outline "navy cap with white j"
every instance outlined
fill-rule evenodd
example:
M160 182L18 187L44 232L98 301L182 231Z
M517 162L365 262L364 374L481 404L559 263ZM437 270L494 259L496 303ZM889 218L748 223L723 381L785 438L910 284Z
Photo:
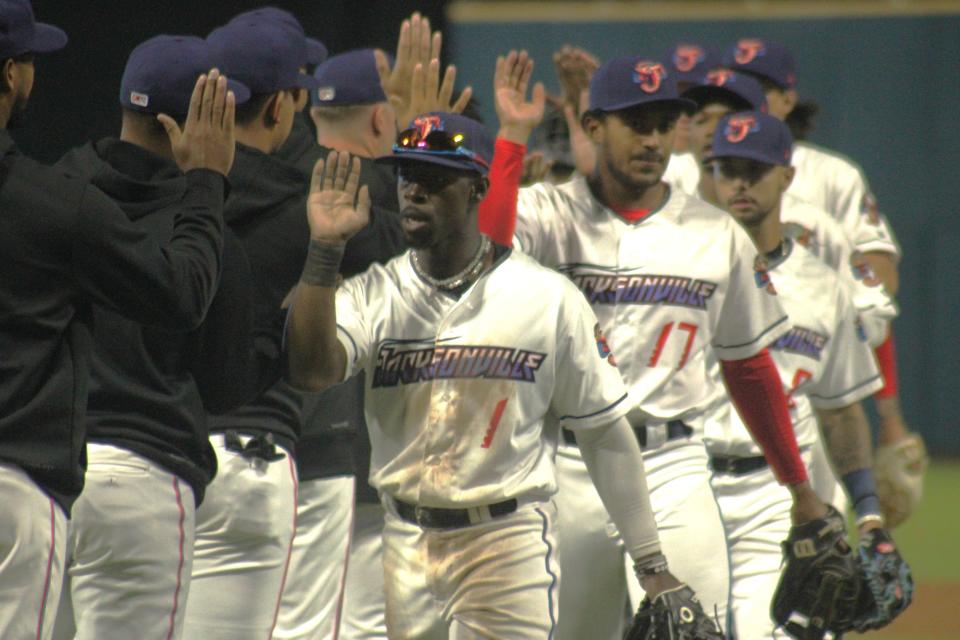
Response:
M214 67L208 45L201 37L160 35L141 43L130 54L121 81L120 104L131 110L154 114L164 113L174 118L186 116L197 78ZM228 77L227 87L234 93L236 104L242 104L250 98L250 90L243 84Z
M790 89L795 87L797 81L795 61L791 52L784 45L757 38L742 38L725 52L723 58L723 66L733 70L746 72L767 78L782 89Z
M328 58L328 51L325 45L318 40L306 37L304 29L298 19L291 12L272 6L265 6L239 14L230 20L230 22L241 21L251 17L258 19L270 20L289 27L305 39L305 49L306 55L305 64L316 65L321 63Z
M0 60L31 53L45 53L59 50L67 44L68 38L64 31L52 25L35 21L31 0L0 0Z
M726 69L716 69L708 73L698 81L696 85L683 92L682 96L697 103L699 110L712 100L721 99L730 102L736 110L757 110L763 112L767 111L766 97L762 87L758 81L747 75Z
M299 72L306 58L305 38L297 36L290 27L279 22L250 17L240 20L235 20L212 31L207 38L213 60L218 69L226 75L243 83L255 94L265 94L296 88L312 89L317 85L313 77Z
M377 158L376 162L386 164L424 163L477 172L486 176L493 158L494 139L481 123L460 114L441 112L431 112L419 116L410 123L409 127L399 134L391 155Z
M679 43L669 50L666 57L678 83L696 83L709 71L720 66L720 56L715 50L693 43Z
M331 57L317 67L313 74L318 86L311 94L311 105L318 107L373 104L388 101L383 91L373 49L361 49L346 52Z
M674 103L685 109L695 108L694 102L679 97L676 78L663 63L640 56L630 56L611 59L602 64L596 71L591 80L589 94L589 110L609 112L656 102Z
M726 115L718 123L712 143L712 151L708 160L724 158L744 158L767 164L789 166L792 154L793 140L788 126L775 117L756 111L745 111Z

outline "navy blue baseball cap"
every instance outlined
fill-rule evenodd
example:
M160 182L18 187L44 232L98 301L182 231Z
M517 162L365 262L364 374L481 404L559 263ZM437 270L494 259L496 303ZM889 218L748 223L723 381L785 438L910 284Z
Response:
M736 71L740 71L762 76L768 79L783 89L790 89L796 86L796 65L793 55L785 46L765 40L754 38L742 38L726 51L723 57L723 66Z
M192 36L159 35L141 43L130 54L121 80L120 104L129 109L152 114L164 113L173 117L181 117L187 114L193 90L198 77L214 67L207 42L201 38ZM228 77L228 89L233 91L237 105L246 102L250 96L250 91L245 85Z
M589 93L589 110L596 111L610 112L655 102L672 102L684 109L693 109L696 104L679 96L675 76L663 63L640 56L612 58L602 64L596 71L591 79Z
M744 158L774 165L789 166L791 161L793 140L788 126L775 117L756 111L745 111L726 115L718 123L712 143L712 151L708 160L731 157L736 158Z
M373 104L388 101L383 91L373 49L360 49L332 56L316 68L313 74L318 86L311 94L311 105L316 107Z
M306 58L304 62L309 65L318 65L328 58L329 53L325 45L317 39L307 37L299 20L291 12L272 6L266 6L242 13L232 18L230 22L241 21L251 17L255 19L271 20L289 27L300 34L305 40Z
M757 110L765 113L767 109L766 96L760 83L752 77L726 69L714 69L701 78L696 85L683 92L682 96L694 101L701 110L711 99L725 99L735 105L735 110Z
M30 0L0 0L0 60L18 56L29 53L45 53L59 50L67 44L68 38L64 31L50 24L36 22Z
M668 51L665 58L669 63L677 82L697 83L709 71L720 66L720 54L714 50L695 43L679 43Z
M237 19L212 31L206 38L215 64L224 74L243 83L255 94L264 94L295 88L313 89L316 85L314 78L299 71L306 61L306 46L304 38L288 25L276 21L248 17Z
M391 155L379 157L376 162L386 164L402 164L410 162L434 164L459 169L474 171L487 176L494 152L494 139L481 123L460 114L441 112L430 112L416 117L405 130L399 134Z

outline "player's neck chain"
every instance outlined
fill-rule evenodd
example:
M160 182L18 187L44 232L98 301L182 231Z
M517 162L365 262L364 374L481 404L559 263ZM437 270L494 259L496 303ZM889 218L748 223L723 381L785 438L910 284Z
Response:
M481 235L481 240L476 254L462 271L447 278L441 279L435 278L429 275L421 263L417 250L411 251L412 265L417 275L437 289L454 290L478 277L484 268L484 259L489 251L492 244L490 239L485 235Z

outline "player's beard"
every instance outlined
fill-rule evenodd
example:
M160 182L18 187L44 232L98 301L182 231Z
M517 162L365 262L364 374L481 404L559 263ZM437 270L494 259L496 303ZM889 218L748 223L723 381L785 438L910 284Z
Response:
M649 174L649 179L645 176L639 179L633 174L620 170L612 160L606 159L605 161L609 174L623 187L631 191L640 192L645 192L649 189L659 184L663 175L663 171L653 174Z

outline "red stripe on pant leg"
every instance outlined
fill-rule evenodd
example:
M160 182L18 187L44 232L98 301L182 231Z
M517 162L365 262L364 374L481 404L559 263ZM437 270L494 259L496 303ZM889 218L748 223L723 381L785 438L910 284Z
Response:
M48 594L51 580L52 564L55 553L55 507L53 499L49 499L51 530L51 541L45 577L36 633L37 640L42 638L43 625Z
M285 585L295 537L296 536L297 518L298 488L298 483L293 460L289 453L287 455L293 487L293 530L291 536L279 591L277 597L275 611L272 624L268 636L268 640L270 640L277 622L281 603L282 595Z
M353 489L351 493L351 513L348 532L348 537L343 568L340 584L335 614L332 640L338 640L339 634L339 628L342 612L345 590L345 585L349 563L349 559L352 542L352 537L355 517L356 505L355 499L356 489L356 478L354 478Z
M179 513L179 558L177 574L176 586L174 594L173 605L170 615L170 622L167 636L167 640L171 640L173 636L175 628L175 619L178 608L178 601L181 588L181 579L184 562L184 550L185 534L184 530L185 512L179 487L178 478L173 477L173 486Z

